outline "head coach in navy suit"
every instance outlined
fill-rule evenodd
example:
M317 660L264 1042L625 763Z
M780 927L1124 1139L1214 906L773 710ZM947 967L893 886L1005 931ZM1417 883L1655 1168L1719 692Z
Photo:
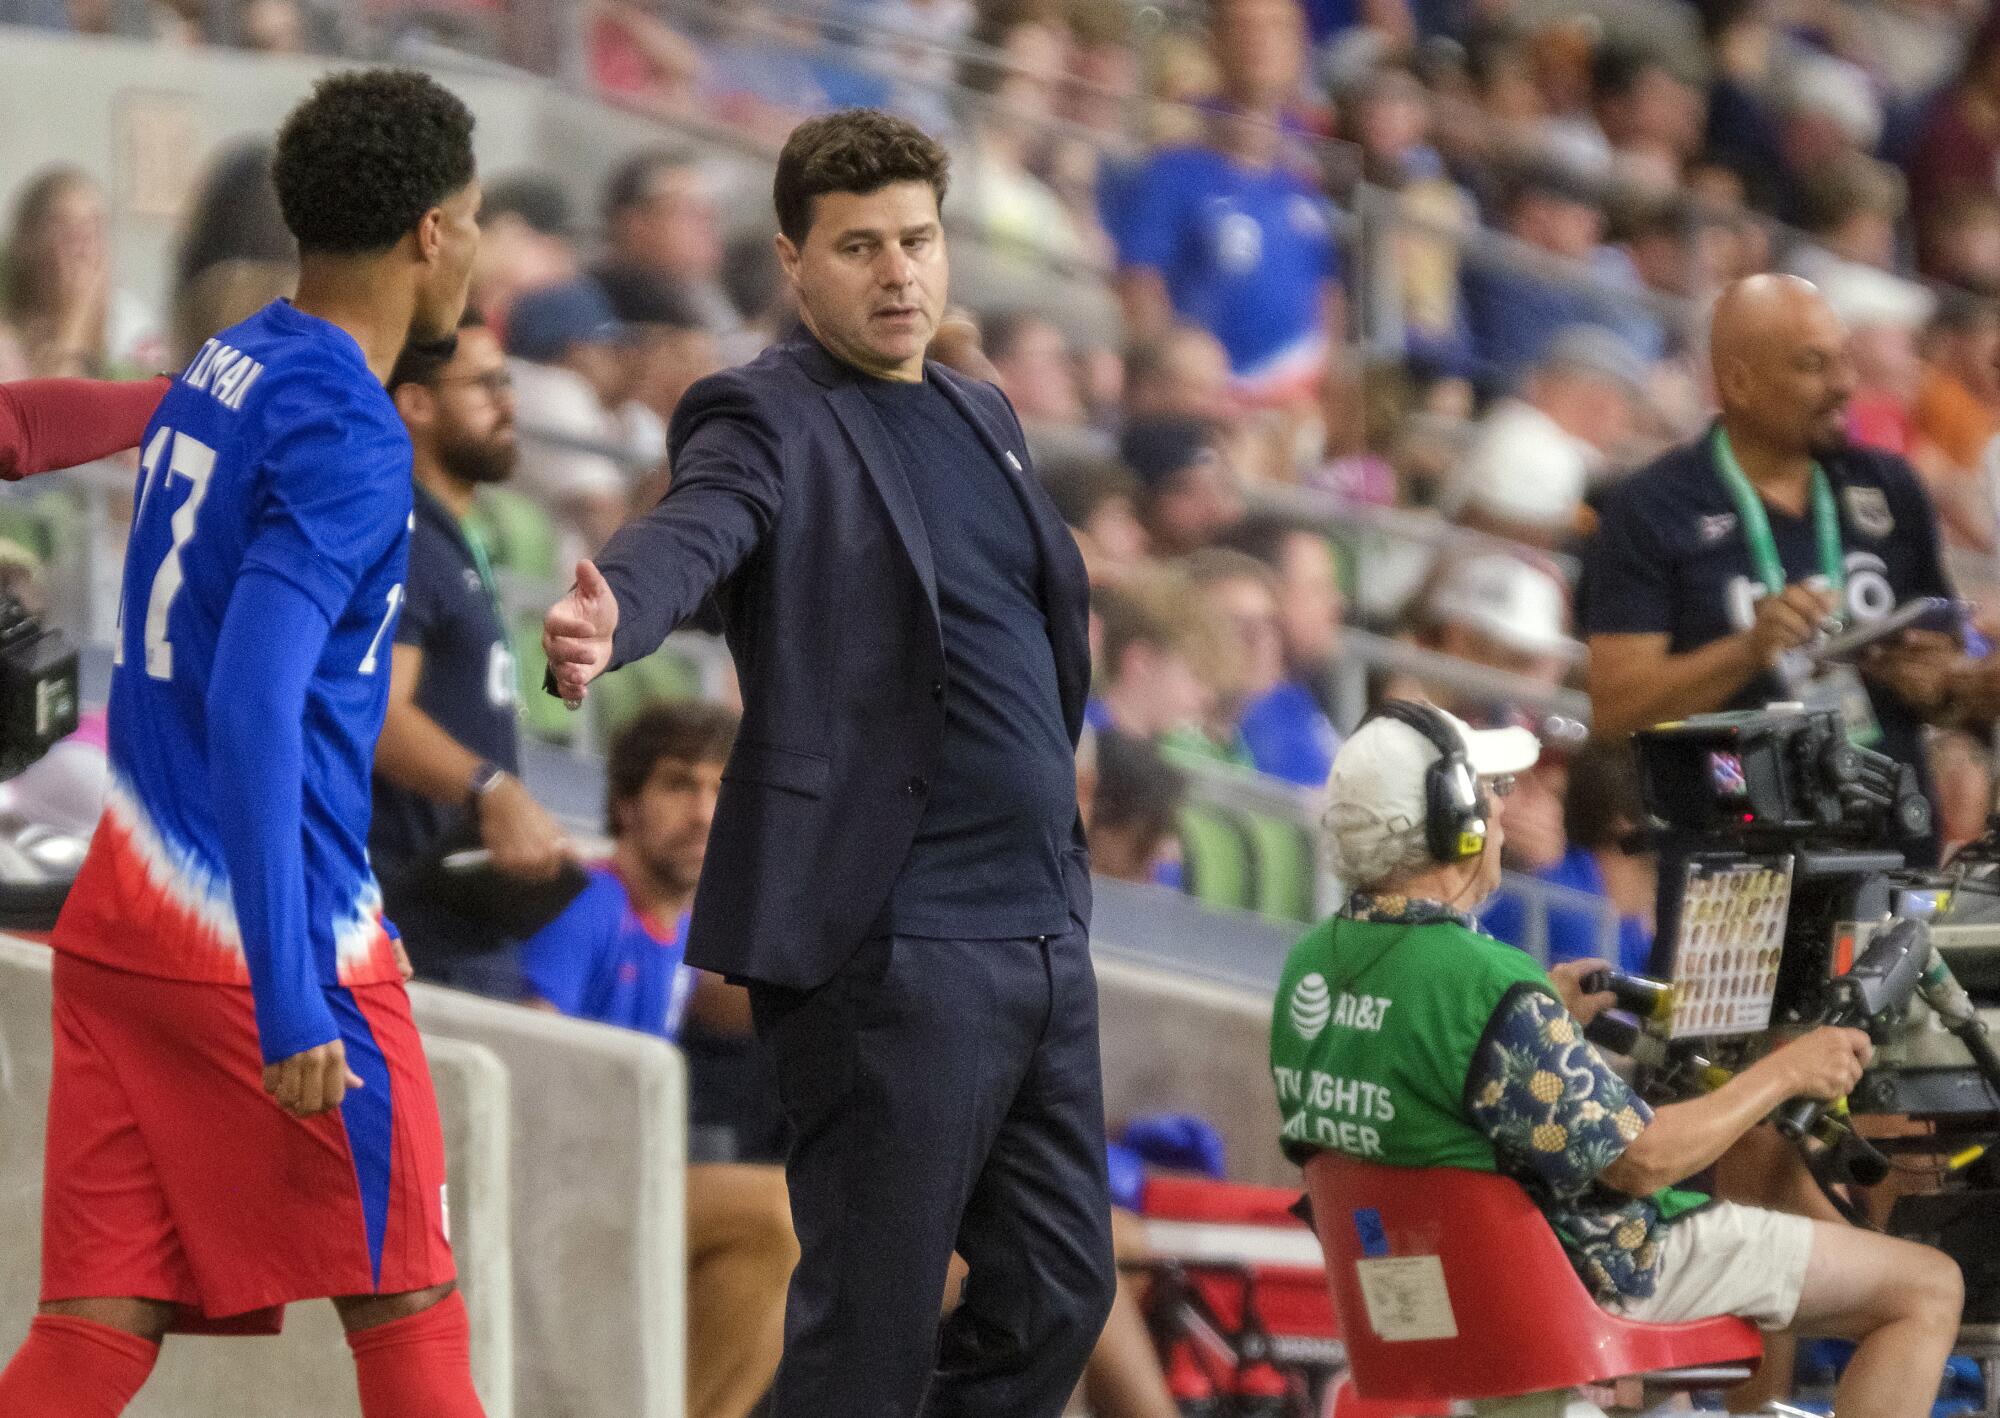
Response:
M743 685L743 728L726 769L688 937L689 962L746 981L796 1140L786 1166L801 1255L792 1283L773 1411L779 1418L1060 1415L1113 1298L1095 984L1086 941L1091 892L1072 759L1089 679L1085 569L1059 516L1032 476L1020 423L999 390L925 359L946 302L945 153L909 123L866 109L802 123L785 145L776 174L777 251L800 305L803 329L751 363L695 384L671 421L671 488L656 508L618 533L546 620L545 643L557 690L574 703L595 675L647 654L713 596ZM971 1267L962 1303L939 1331L940 1296L954 1248Z

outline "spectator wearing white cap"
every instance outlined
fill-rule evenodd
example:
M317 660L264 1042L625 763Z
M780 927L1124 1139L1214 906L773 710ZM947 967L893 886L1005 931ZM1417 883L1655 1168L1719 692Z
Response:
M1423 614L1426 624L1419 638L1435 650L1489 669L1529 677L1554 687L1583 652L1583 646L1568 633L1570 613L1566 588L1552 570L1507 552L1496 551L1452 558L1425 600ZM1463 694L1452 696L1454 709L1480 717Z
M1589 486L1633 435L1637 402L1645 382L1645 366L1622 339L1598 326L1576 325L1561 332L1515 395L1499 401L1487 412L1440 499L1440 510L1465 524L1544 547L1554 547L1576 530L1578 514Z
M1607 994L1581 995L1581 977L1602 962L1572 961L1546 972L1526 955L1480 932L1469 915L1498 883L1505 780L1535 763L1538 744L1520 728L1480 732L1428 705L1393 700L1349 739L1333 762L1325 830L1336 868L1356 889L1342 910L1293 947L1274 999L1270 1054L1286 1155L1303 1166L1324 1151L1378 1164L1497 1171L1516 1180L1547 1219L1583 1282L1603 1307L1637 1320L1667 1324L1722 1314L1860 1340L1837 1394L1840 1411L1912 1418L1927 1412L1957 1329L1963 1290L1956 1266L1937 1250L1857 1229L1703 1197L1674 1185L1709 1165L1776 1106L1792 1097L1836 1098L1858 1081L1871 1049L1862 1031L1822 1026L1767 1056L1709 1095L1653 1110L1595 1052L1580 1027L1611 1001Z

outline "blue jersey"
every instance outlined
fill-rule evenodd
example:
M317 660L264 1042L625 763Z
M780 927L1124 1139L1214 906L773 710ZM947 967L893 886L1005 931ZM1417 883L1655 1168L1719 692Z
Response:
M696 972L683 964L687 916L670 925L649 919L634 908L624 884L608 865L591 867L589 884L562 913L521 948L522 974L529 992L565 1014L675 1039Z
M1281 369L1297 351L1314 349L1325 337L1322 287L1340 275L1328 201L1305 181L1284 168L1252 169L1206 147L1181 147L1156 153L1137 178L1114 230L1120 263L1158 271L1179 317L1209 330L1226 347L1235 376L1253 381Z
M304 939L271 943L279 953L311 952L310 968L327 987L398 979L397 963L366 852L372 755L386 709L394 626L403 593L412 505L411 445L392 403L348 333L281 301L207 342L167 394L145 434L124 571L109 712L110 788L104 815L54 935L55 947L122 969L178 979L247 985L251 979L224 853L224 836L246 816L211 790L209 732L212 672L224 616L240 579L253 572L281 579L311 601L329 629L303 698L300 843L283 858L304 863Z

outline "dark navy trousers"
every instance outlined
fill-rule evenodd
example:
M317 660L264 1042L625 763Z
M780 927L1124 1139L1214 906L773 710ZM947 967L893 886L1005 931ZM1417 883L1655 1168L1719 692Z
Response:
M755 1031L770 1051L794 1140L786 1168L801 1255L788 1296L784 1349L770 1412L780 1418L1058 1418L1100 1333L1114 1293L1095 979L1083 930L1058 937L973 941L888 936L867 941L834 979L808 992L752 983ZM970 1266L962 1303L941 1327L940 1310L949 1257L955 1248Z

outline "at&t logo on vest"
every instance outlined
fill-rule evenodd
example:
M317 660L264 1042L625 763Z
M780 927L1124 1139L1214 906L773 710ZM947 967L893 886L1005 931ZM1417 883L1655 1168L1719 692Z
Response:
M1290 1020L1297 1033L1307 1042L1312 1042L1323 1030L1330 1020L1332 1009L1331 993L1324 977L1315 971L1303 977L1294 989L1290 1005Z

